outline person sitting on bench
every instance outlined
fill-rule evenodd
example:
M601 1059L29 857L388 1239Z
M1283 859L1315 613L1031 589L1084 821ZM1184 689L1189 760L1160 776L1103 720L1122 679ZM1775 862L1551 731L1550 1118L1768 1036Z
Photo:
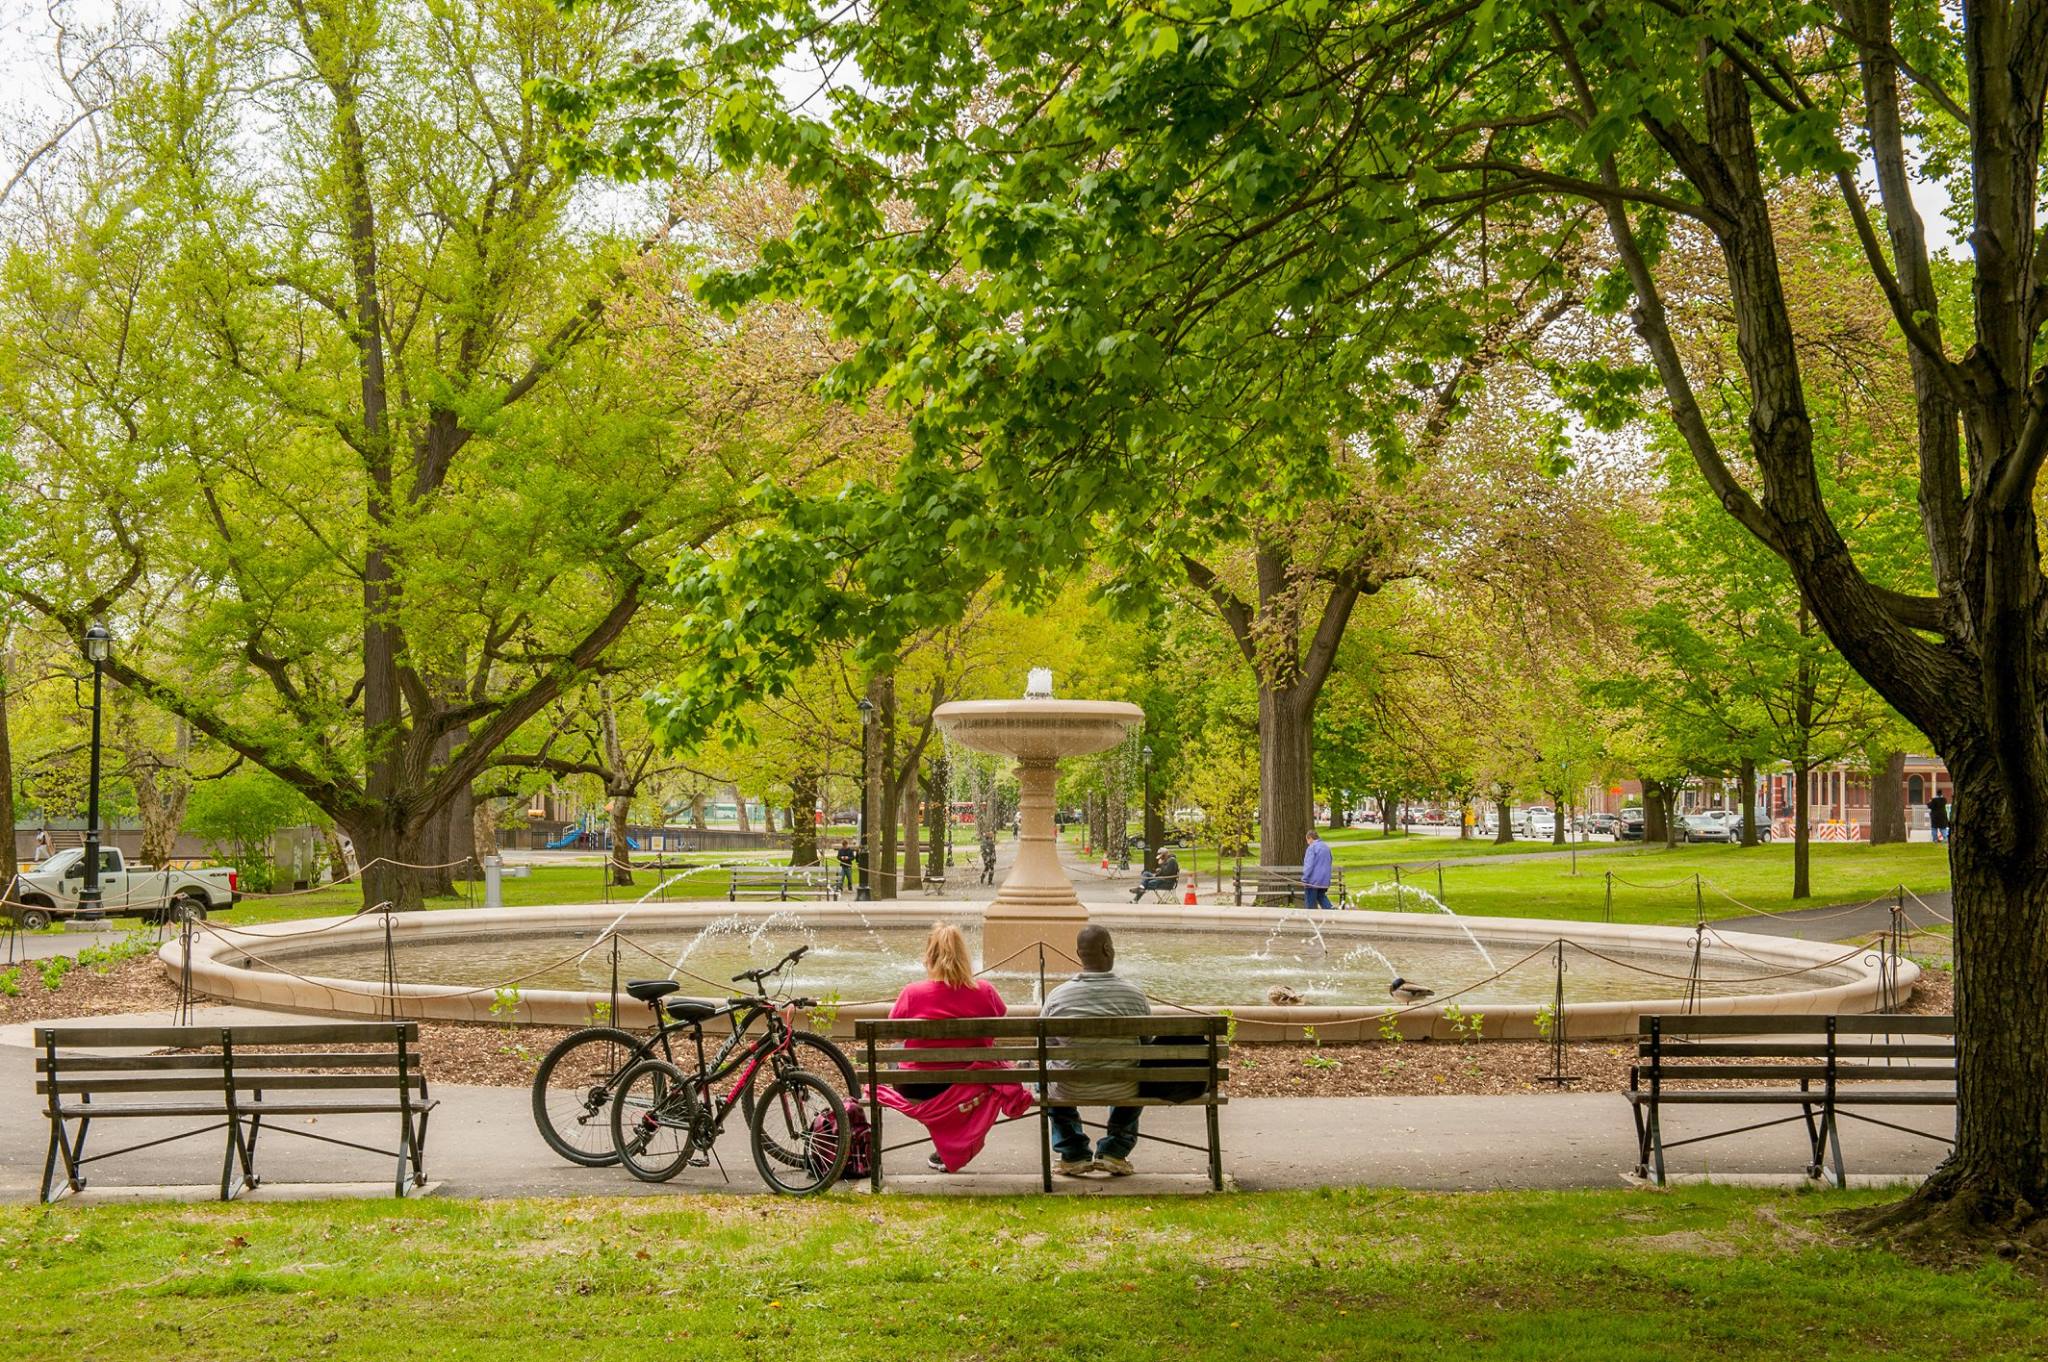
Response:
M979 1153L993 1124L1029 1110L1029 1093L1018 1084L955 1084L936 1074L940 1081L877 1087L877 1100L927 1126L935 1148L927 1163L932 1172L958 1173ZM889 1013L892 1019L998 1018L1006 1015L1006 1005L992 983L974 978L971 957L960 928L950 923L935 922L929 932L923 955L926 979L906 985ZM906 1048L972 1049L992 1046L993 1039L985 1036L905 1041ZM1008 1066L994 1060L966 1063L905 1063L905 1068L938 1070Z
M1137 902L1146 892L1154 890L1174 890L1181 872L1176 857L1169 848L1161 852L1155 869L1142 877L1140 883L1132 890L1133 902Z
M1136 1171L1127 1158L1136 1143L1142 1107L1110 1105L1104 1137L1097 1143L1091 1160L1088 1137L1073 1102L1112 1103L1138 1096L1136 1083L1116 1079L1089 1081L1083 1075L1088 1068L1126 1068L1128 1061L1073 1058L1055 1062L1058 1068L1074 1071L1075 1077L1050 1084L1046 1110L1059 1160L1055 1170L1065 1177L1080 1177L1098 1170L1120 1178ZM1077 934L1076 949L1083 970L1048 993L1040 1012L1044 1018L1149 1016L1150 1004L1139 988L1113 972L1115 953L1110 932L1092 923ZM1062 1054L1085 1054L1086 1044L1061 1044Z

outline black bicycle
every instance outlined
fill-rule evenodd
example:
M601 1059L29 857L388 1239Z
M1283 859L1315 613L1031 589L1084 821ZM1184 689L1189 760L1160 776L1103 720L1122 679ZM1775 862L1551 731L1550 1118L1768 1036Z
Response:
M620 1161L609 1127L609 1113L618 1082L629 1069L650 1057L677 1062L671 1038L681 1032L694 1032L695 1043L702 1045L704 1021L729 1016L733 1028L710 1062L720 1066L746 1042L747 1030L764 1016L763 1009L672 997L682 987L673 979L628 981L625 992L648 1005L655 1018L655 1030L643 1036L617 1026L592 1026L565 1036L541 1061L532 1084L532 1112L545 1142L560 1156L581 1166L604 1167ZM820 1077L833 1086L850 1106L858 1106L862 1094L852 1063L830 1039L807 1030L790 1029L790 1050L796 1066ZM743 1112L751 1117L753 1094L751 1081L740 1097ZM773 969L776 973L799 960L808 948L799 948Z
M668 1059L645 1058L620 1075L610 1108L610 1127L617 1157L641 1181L664 1182L690 1163L707 1163L731 1113L738 1109L764 1069L770 1076L766 1087L747 1105L746 1118L756 1170L775 1192L805 1196L831 1187L839 1178L851 1153L853 1110L825 1079L798 1066L790 1017L795 1008L816 1006L812 1000L771 998L764 983L801 959L801 947L774 966L740 973L732 982L753 984L755 995L734 998L722 1007L703 1002L669 1010L693 1033L695 1064L688 1071ZM716 1058L706 1059L702 1024L729 1014L743 1043L722 1045ZM756 1016L767 1023L758 1036L749 1031Z

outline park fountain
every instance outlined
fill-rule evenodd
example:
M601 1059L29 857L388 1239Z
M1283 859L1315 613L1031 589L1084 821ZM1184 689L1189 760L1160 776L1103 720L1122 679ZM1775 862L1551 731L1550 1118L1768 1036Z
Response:
M1137 706L1120 702L1054 699L1048 669L1031 670L1025 696L1019 700L956 701L939 706L932 717L949 740L971 750L1009 757L1016 762L1020 793L1018 850L1011 872L984 913L981 946L983 968L1035 969L1037 948L1045 945L1050 968L1072 967L1075 937L1089 918L1058 858L1054 809L1059 760L1115 748L1144 716Z

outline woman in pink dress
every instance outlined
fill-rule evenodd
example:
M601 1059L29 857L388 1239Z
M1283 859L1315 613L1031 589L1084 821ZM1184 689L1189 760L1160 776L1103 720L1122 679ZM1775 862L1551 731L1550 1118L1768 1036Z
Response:
M935 1171L958 1172L982 1149L988 1130L1000 1119L1020 1115L1029 1108L1029 1096L1020 1085L937 1082L882 1086L876 1095L883 1103L928 1127L936 1150L927 1163ZM928 978L905 986L891 1010L891 1019L999 1018L1007 1013L1003 1000L991 984L974 978L967 945L958 926L941 922L933 925L922 956ZM906 1040L906 1048L978 1048L993 1045L991 1037ZM932 1070L1007 1067L991 1060L971 1063L905 1063L903 1067Z

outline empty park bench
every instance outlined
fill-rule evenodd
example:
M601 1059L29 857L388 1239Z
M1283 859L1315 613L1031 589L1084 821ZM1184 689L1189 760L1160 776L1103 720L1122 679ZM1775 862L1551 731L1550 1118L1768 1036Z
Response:
M921 889L928 895L941 895L945 892L948 881L948 873L943 869L926 870L921 873Z
M232 1026L71 1026L35 1028L37 1094L45 1099L50 1132L40 1199L52 1200L60 1182L76 1193L87 1186L83 1165L223 1129L226 1133L220 1189L223 1201L258 1185L254 1156L265 1118L387 1114L399 1118L397 1149L382 1149L282 1124L267 1128L396 1159L395 1195L423 1186L427 1117L437 1103L428 1097L415 1022L322 1023ZM94 1124L123 1118L204 1119L211 1123L89 1156L85 1149Z
M1807 1176L1819 1179L1830 1162L1836 1187L1846 1177L1837 1122L1844 1117L1950 1144L1954 1137L1894 1124L1857 1109L1912 1107L1955 1107L1956 1052L1953 1016L1851 1015L1847 1016L1644 1016L1628 1092L1639 1141L1637 1175L1664 1184L1666 1150L1778 1125L1803 1121L1808 1144ZM1718 1132L1672 1141L1664 1136L1665 1106L1798 1107L1796 1112Z
M736 866L731 868L728 901L755 900L771 900L780 901L837 898L836 875L833 870L820 866Z
M872 1189L881 1191L883 1153L929 1142L921 1137L891 1146L883 1144L883 1107L874 1091L876 1083L1021 1084L1031 1094L1039 1117L1042 1184L1047 1193L1053 1190L1051 1123L1041 1099L1045 1083L1075 1076L1088 1083L1184 1084L1198 1089L1186 1097L1140 1096L1108 1103L1078 1102L1075 1106L1198 1106L1206 1109L1206 1145L1191 1144L1141 1130L1137 1138L1206 1153L1211 1188L1221 1191L1223 1184L1218 1108L1227 1103L1227 1018L1181 1014L1138 1017L983 1018L916 1020L858 1020L855 1025L870 1121ZM943 1071L904 1068L905 1063L971 1063L1003 1060L1010 1068ZM1059 1058L1084 1053L1089 1062L1117 1060L1116 1066L1091 1067L1079 1076L1054 1066ZM992 1038L991 1046L909 1047L905 1041Z
M1234 875L1234 901L1236 905L1280 903L1293 907L1303 901L1303 866L1239 866ZM1348 903L1343 869L1334 869L1329 893L1332 903L1342 905Z

